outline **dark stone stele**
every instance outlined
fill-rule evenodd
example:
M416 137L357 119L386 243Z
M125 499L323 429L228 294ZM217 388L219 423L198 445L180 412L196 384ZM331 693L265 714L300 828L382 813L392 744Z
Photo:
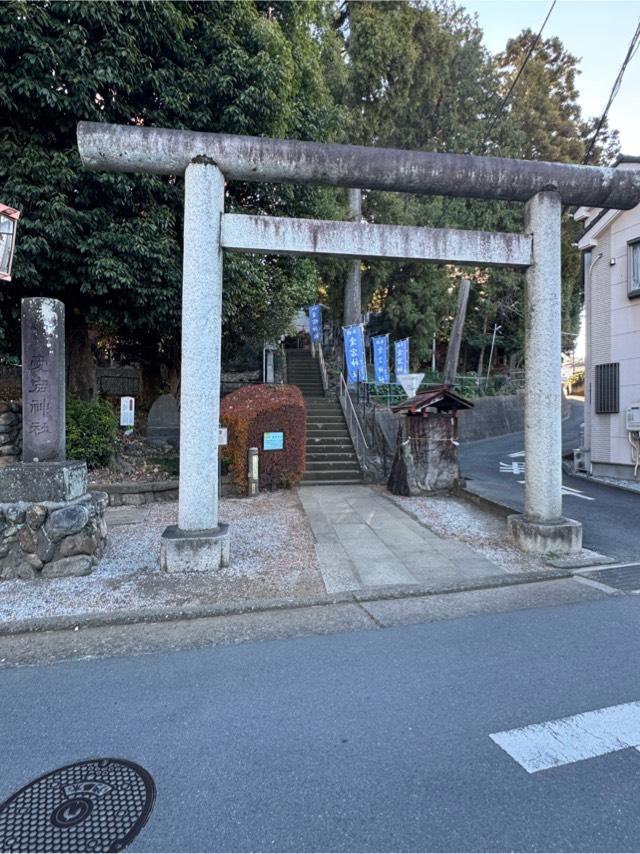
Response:
M65 454L65 312L63 302L48 298L28 298L22 300L21 309L22 333L23 446L23 462L63 461Z
M151 444L170 444L175 447L179 445L180 425L180 414L178 404L175 398L169 394L159 396L152 405L148 415L147 428L147 441Z

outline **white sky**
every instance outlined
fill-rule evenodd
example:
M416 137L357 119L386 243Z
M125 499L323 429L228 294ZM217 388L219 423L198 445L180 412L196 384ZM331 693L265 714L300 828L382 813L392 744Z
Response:
M579 66L582 72L578 79L581 105L585 116L600 116L605 106L612 86L640 17L640 0L558 0L543 33L543 37L558 36L570 52L581 60ZM551 5L551 0L459 0L469 13L477 12L487 48L494 53L503 49L508 39L529 26L537 34ZM619 130L622 153L640 156L640 50L627 67L621 88L609 112L609 126Z

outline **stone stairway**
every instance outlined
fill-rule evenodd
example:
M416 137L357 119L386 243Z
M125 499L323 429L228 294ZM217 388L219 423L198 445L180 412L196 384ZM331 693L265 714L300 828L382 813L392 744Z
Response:
M328 484L361 482L362 475L339 402L334 395L324 395L319 364L311 355L309 350L287 350L287 382L301 388L307 407L307 427L306 470L303 479L303 484Z

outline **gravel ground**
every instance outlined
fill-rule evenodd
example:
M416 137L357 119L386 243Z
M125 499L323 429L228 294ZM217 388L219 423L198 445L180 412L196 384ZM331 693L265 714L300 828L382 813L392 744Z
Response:
M173 606L182 606L248 600L323 595L325 590L315 557L312 533L296 494L292 492L279 492L275 494L265 493L253 499L222 499L219 519L231 525L231 566L211 574L163 574L159 567L160 537L166 526L177 523L177 503L156 504L130 509L131 517L141 520L134 524L122 524L128 511L118 507L113 514L114 524L110 527L105 555L95 571L88 577L28 581L16 580L2 582L0 586L0 623L22 619Z
M445 496L409 498L384 493L390 498L407 511L413 514L424 524L436 533L445 538L455 538L508 572L514 573L540 570L545 568L544 560L522 552L510 543L507 538L505 522L494 515L461 499Z

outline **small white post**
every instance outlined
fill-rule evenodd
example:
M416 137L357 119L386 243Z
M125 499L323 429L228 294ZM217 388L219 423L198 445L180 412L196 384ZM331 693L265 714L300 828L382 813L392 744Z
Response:
M517 543L527 551L561 554L579 551L581 547L582 529L580 524L562 517L561 322L561 197L557 191L541 191L531 198L525 207L525 232L533 236L532 262L526 273L525 326L525 501L524 516L509 516L510 529Z
M160 564L169 571L207 571L227 564L229 559L228 528L218 523L218 434L220 399L222 283L223 264L220 239L221 219L224 208L224 176L214 163L197 157L185 170L185 196L182 306L182 343L179 494L178 526L164 531Z

